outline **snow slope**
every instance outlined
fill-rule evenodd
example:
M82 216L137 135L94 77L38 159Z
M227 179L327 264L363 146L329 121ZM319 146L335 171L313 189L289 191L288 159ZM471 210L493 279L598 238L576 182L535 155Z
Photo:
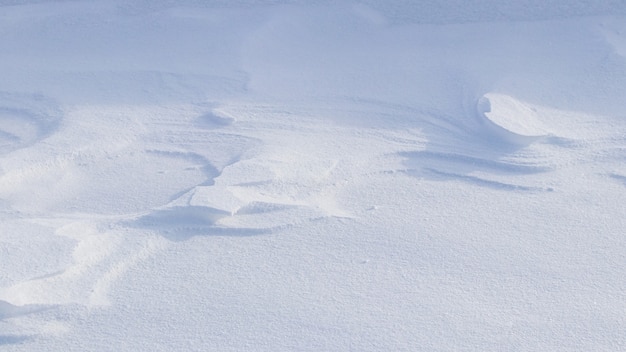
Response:
M15 1L0 1L0 349L8 351L200 351L321 351L325 350L388 351L615 351L626 349L626 253L624 205L626 196L626 6L620 1L353 1L169 1Z

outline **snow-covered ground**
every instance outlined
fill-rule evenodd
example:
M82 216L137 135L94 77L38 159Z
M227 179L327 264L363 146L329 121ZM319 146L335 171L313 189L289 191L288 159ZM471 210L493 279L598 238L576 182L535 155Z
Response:
M246 0L1 1L0 6L0 350L14 351L626 351L626 2L579 0L261 1Z

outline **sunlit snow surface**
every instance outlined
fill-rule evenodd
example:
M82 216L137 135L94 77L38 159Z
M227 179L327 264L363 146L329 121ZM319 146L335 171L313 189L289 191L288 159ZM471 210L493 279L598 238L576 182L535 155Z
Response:
M626 5L618 1L251 1L0 1L0 350L15 351L626 351Z

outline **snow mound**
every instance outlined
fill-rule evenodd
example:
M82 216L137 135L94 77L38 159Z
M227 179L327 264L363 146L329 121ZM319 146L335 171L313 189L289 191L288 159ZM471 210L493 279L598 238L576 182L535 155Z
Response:
M503 139L516 144L529 144L550 134L540 119L535 108L510 96L496 93L488 93L479 99L477 106L477 111L489 129Z
M204 128L210 129L214 129L223 127L231 125L234 122L234 118L221 116L213 112L209 112L205 114L198 117L198 126Z

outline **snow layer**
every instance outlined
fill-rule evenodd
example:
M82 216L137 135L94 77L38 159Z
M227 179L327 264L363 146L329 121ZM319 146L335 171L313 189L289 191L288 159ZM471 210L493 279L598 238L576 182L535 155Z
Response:
M622 206L626 200L626 5L621 1L288 1L0 1L0 349L8 351L173 351L177 350L262 351L302 350L409 351L614 351L626 349L626 222Z

